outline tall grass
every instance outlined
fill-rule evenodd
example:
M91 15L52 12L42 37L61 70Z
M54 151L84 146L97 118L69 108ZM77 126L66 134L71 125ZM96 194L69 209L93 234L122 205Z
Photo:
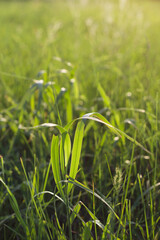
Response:
M11 3L0 2L1 53L0 85L1 91L0 102L0 235L2 239L118 239L151 239L158 240L160 235L159 226L160 217L159 194L159 124L159 55L157 54L159 47L159 3L142 1L137 3L132 1L84 1L27 2Z

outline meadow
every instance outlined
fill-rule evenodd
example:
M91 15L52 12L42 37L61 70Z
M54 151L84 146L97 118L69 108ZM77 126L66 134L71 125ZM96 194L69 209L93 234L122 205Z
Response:
M21 239L30 240L77 239L130 240L138 239L147 240L160 240L160 160L159 143L160 133L159 129L160 117L159 109L160 97L160 34L159 30L160 22L160 1L108 0L54 0L50 1L0 1L0 240L17 240Z

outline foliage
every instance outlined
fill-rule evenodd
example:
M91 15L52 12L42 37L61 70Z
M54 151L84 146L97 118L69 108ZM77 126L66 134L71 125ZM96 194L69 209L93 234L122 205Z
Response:
M0 57L1 66L0 77L0 161L0 236L4 239L101 239L159 239L160 234L159 227L160 214L159 195L160 177L159 170L159 68L159 57L157 53L159 48L159 2L144 2L138 3L130 1L84 1L66 1L48 2L33 1L25 2L0 2L0 25L1 31L0 42L2 51Z

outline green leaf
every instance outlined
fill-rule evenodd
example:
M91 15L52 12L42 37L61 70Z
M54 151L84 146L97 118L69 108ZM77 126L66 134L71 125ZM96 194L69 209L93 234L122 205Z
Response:
M67 167L71 152L71 142L69 134L67 132L63 132L65 133L62 133L60 144L60 162L62 175L65 176L66 174L66 167Z
M25 127L21 125L20 124L18 128L23 130L27 130L36 129L49 127L50 128L54 128L59 129L57 130L61 133L65 132L65 129L61 126L57 124L51 123L45 123L32 127Z
M100 84L100 82L97 87L98 90L100 94L103 99L104 103L105 103L106 107L110 108L110 99L106 94L104 90Z
M104 227L104 226L100 221L94 214L94 213L91 212L86 205L82 202L80 202L85 208L91 217L93 221L94 223L95 221L95 224L99 226L103 231Z
M55 182L58 189L62 197L64 197L64 195L61 182L59 181L63 180L61 178L60 168L59 153L59 137L54 135L53 135L52 139L51 148L51 157L52 169Z
M82 118L84 119L93 120L101 123L105 125L113 132L120 137L121 137L121 134L120 134L118 129L117 129L112 125L111 124L107 119L100 114L95 112L91 113L89 113L84 115Z
M79 212L81 208L81 207L80 203L79 203L75 205L72 211L72 213L70 217L70 223L71 225Z
M103 202L111 211L118 220L123 227L123 224L119 217L107 201L104 195L101 194L101 195L94 192L86 186L74 179L73 180L70 176L66 176L70 179L67 181L75 185L76 186L77 186L86 191L92 194L93 195L94 193L94 196Z
M82 235L82 239L85 240L93 240L93 238L91 234L91 231L93 223L91 221L87 222L84 226Z
M66 132L64 132L61 137L60 144L60 162L62 177L66 176L65 175L65 163L64 165L65 160L64 157L65 159L64 154L64 144L65 140Z
M73 146L72 151L71 163L69 176L74 179L75 179L78 169L79 162L81 153L82 144L84 132L84 127L85 125L83 121L80 121L77 125L76 131L75 133ZM68 195L71 190L73 185L72 184L68 184L68 193L67 191Z
M64 145L65 159L65 167L67 167L71 152L71 142L70 137L68 133L66 133Z
M152 153L149 151L142 145L133 138L128 135L124 132L118 129L112 125L110 123L107 119L100 114L95 112L86 114L81 118L78 119L86 119L95 121L101 123L105 125L113 132L120 137L124 136L125 137L129 140L134 143L146 152L150 154Z
M28 228L21 215L21 213L16 199L13 194L10 190L9 188L2 179L1 177L0 180L6 189L9 195L10 205L11 203L12 208L15 213L16 217L22 226L23 226L24 230L29 237L29 232Z

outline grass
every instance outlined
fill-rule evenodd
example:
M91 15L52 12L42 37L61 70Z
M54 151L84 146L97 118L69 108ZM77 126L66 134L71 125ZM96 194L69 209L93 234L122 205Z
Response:
M159 1L153 1L106 1L102 0L82 1L62 1L18 1L0 2L0 44L1 48L0 61L0 168L0 236L4 239L86 239L151 239L158 240L160 236L159 222L160 218L159 191L160 182L159 165L159 77L160 71L159 60Z

